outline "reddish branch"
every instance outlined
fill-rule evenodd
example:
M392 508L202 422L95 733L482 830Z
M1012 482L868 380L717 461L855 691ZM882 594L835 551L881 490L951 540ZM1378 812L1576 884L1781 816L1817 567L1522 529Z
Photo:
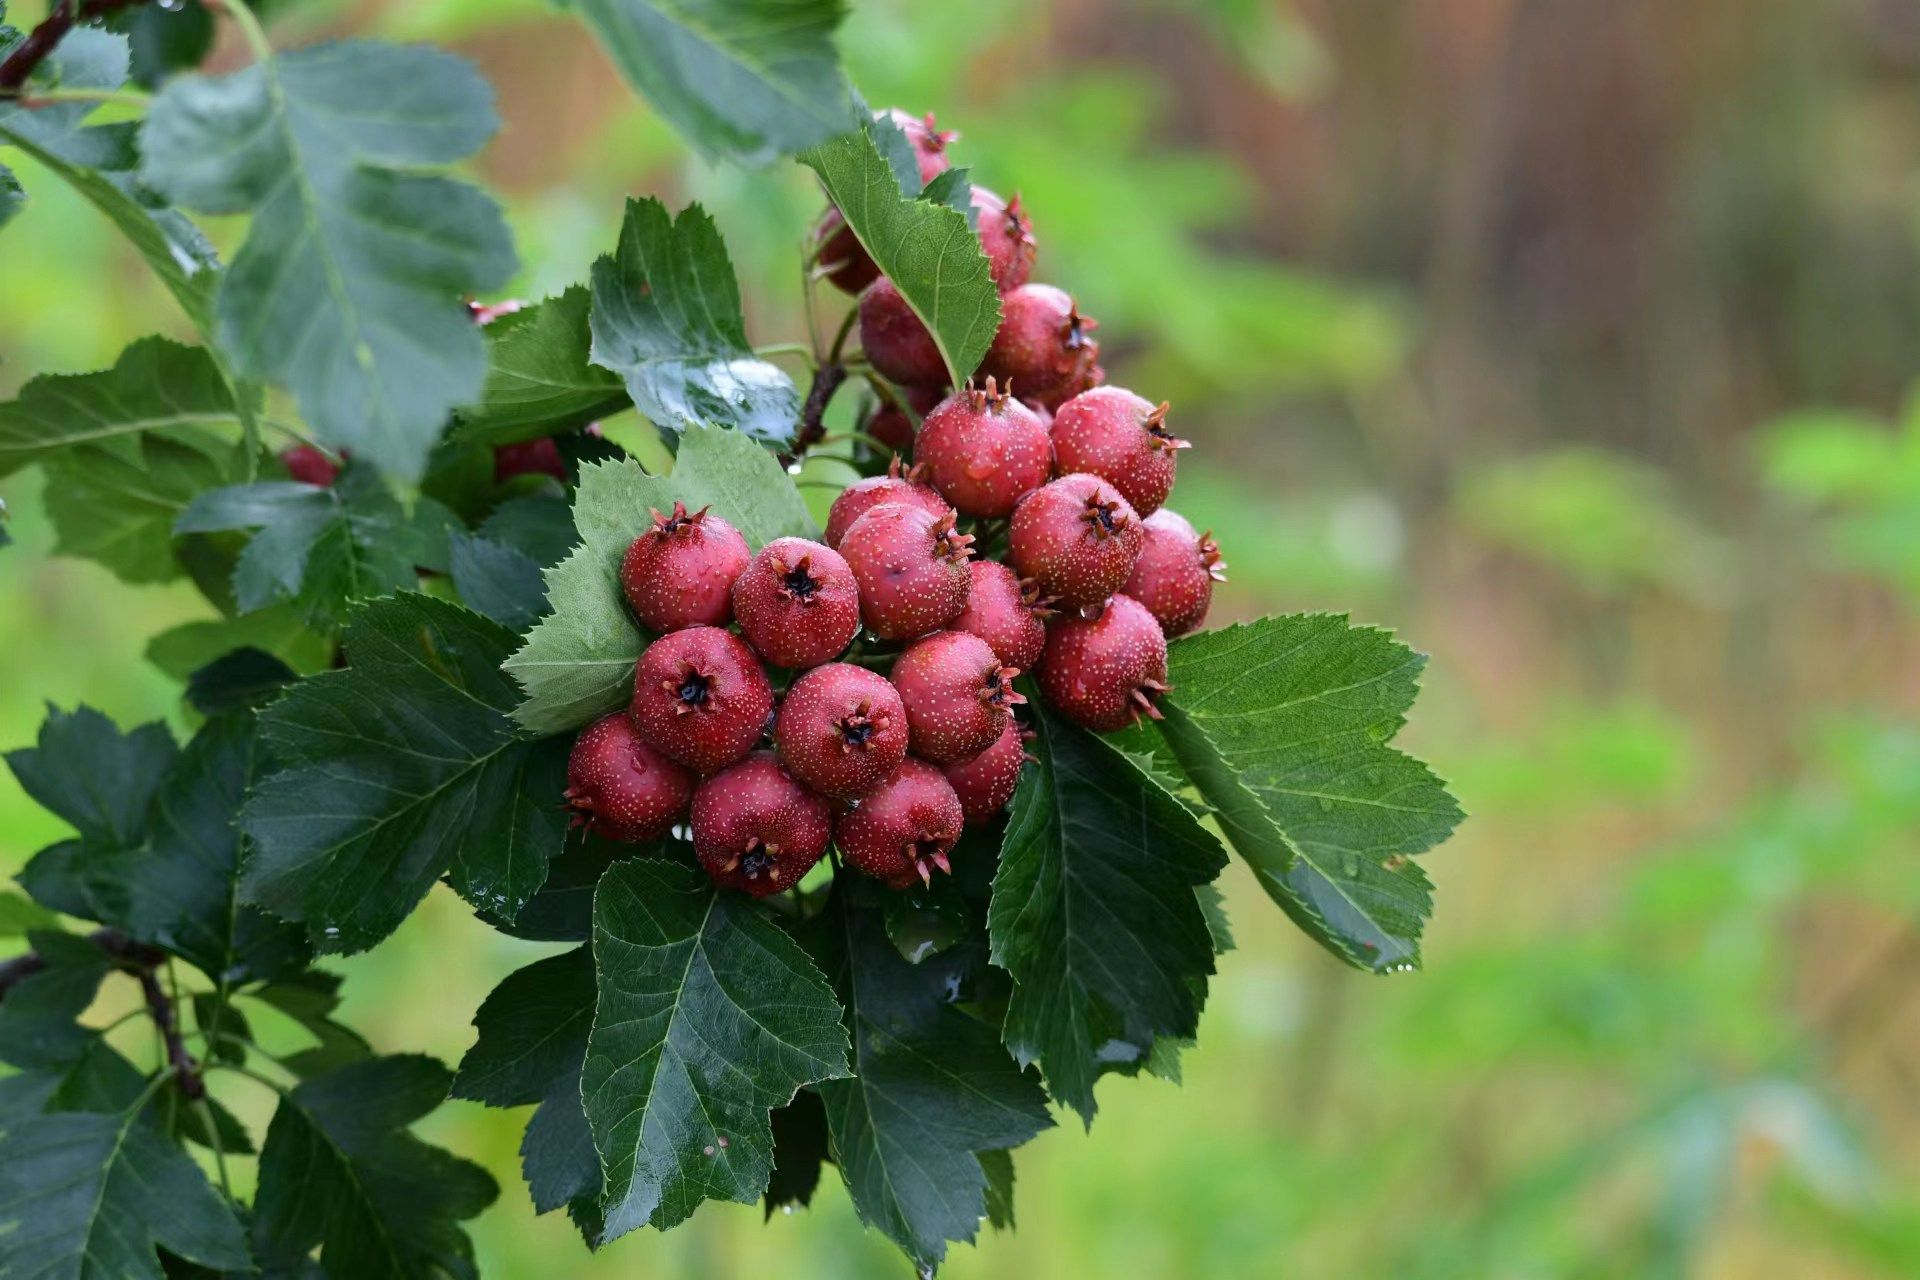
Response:
M0 65L0 95L17 96L31 74L55 49L64 37L78 24L99 19L119 10L146 2L141 0L60 0L51 12Z

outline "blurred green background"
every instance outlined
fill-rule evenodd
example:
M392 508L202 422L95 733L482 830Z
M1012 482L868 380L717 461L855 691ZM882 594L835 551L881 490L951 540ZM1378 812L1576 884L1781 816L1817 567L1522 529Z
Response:
M1920 627L1920 410L1906 403L1920 339L1920 0L968 0L857 0L841 45L868 98L939 113L978 182L1024 197L1041 237L1041 271L1096 315L1113 380L1172 403L1191 439L1174 505L1221 540L1233 573L1214 620L1327 608L1391 626L1434 656L1407 743L1453 780L1473 819L1426 862L1440 889L1424 975L1375 980L1340 968L1296 933L1237 866L1225 880L1239 949L1226 957L1184 1082L1109 1080L1091 1134L1069 1120L1019 1153L1018 1230L954 1253L950 1276L1835 1277L1920 1275ZM498 84L506 126L479 167L512 208L530 296L574 282L613 240L626 192L706 201L732 244L759 342L800 334L798 245L820 201L800 171L718 172L689 157L573 23L532 0L365 0L292 6L278 31L288 41L356 31L453 43ZM150 634L210 611L185 587L129 588L89 563L53 558L37 476L0 486L19 545L0 554L0 744L26 743L48 701L96 705L124 722L180 715L177 687L142 658ZM758 1208L708 1205L686 1229L632 1236L590 1259L559 1215L535 1219L515 1166L521 1116L454 1102L429 1122L434 1136L493 1168L505 1192L474 1229L488 1276L900 1276L905 1265L830 1186L811 1212L762 1224ZM100 368L140 333L178 327L171 305L103 221L22 160L33 203L0 243L0 393L38 372ZM491 933L442 891L393 940L347 962L347 1016L382 1048L459 1057L483 993L539 949ZM0 869L12 869L60 831L0 777Z

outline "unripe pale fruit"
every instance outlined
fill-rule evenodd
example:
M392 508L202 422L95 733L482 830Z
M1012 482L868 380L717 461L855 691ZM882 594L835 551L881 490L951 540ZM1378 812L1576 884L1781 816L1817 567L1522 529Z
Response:
M983 390L970 386L943 401L925 417L915 442L915 458L939 494L961 514L989 518L1007 517L1023 495L1045 483L1052 476L1053 457L1047 428L1030 408L1000 391L990 376Z
M1097 384L1099 342L1091 336L1098 323L1080 314L1071 296L1054 286L1028 283L1002 296L1003 320L980 370L998 378L1001 385L1023 401L1053 409L1077 393Z
M694 790L694 777L689 771L646 745L626 712L615 712L593 723L578 736L569 756L566 800L575 813L574 825L586 825L599 834L615 841L644 842L663 837L687 810Z
M946 763L976 755L990 745L1011 721L1011 707L1026 701L1011 685L1020 671L1003 665L988 642L963 631L942 631L914 642L894 663L890 678L905 708L912 754L935 763Z
M1011 568L997 561L976 560L971 563L968 601L965 609L950 625L952 630L967 632L985 639L1005 666L1028 670L1038 662L1046 641L1045 619L1055 614L1050 601L1033 581L1022 582Z
M675 761L702 774L710 774L744 757L762 738L774 705L772 687L758 659L741 639L716 627L693 627L662 636L647 647L636 664L632 717L646 742Z
M975 756L948 764L941 769L961 804L966 825L973 826L989 822L1006 808L1016 790L1022 769L1027 760L1023 732L1011 721L993 744Z
M1098 387L1075 396L1057 409L1050 434L1061 471L1096 475L1112 484L1144 518L1163 505L1174 484L1178 453L1191 445L1166 429L1167 403L1154 405L1131 392L1117 387Z
M867 511L846 530L839 547L858 584L863 625L883 639L907 639L945 626L965 608L970 582L968 567L973 536L957 533L952 512L935 515L917 506L886 504Z
M770 752L757 752L701 783L693 798L691 822L695 852L704 869L718 886L761 898L791 888L818 862L832 836L831 805L790 776Z
M930 883L933 872L951 873L948 855L962 832L964 812L951 784L935 767L910 757L875 790L836 817L833 836L852 867L898 890L917 882Z
M1226 580L1220 550L1210 534L1196 534L1187 519L1164 507L1142 521L1143 541L1141 553L1122 591L1151 611L1169 639L1194 631L1204 620L1210 606L1214 582Z
M1050 629L1048 643L1038 672L1041 689L1049 703L1080 725L1101 733L1128 727L1142 714L1158 719L1157 698L1167 691L1167 643L1158 623L1142 604L1123 594L1113 596L1095 616L1062 619Z
M837 551L805 539L789 537L771 541L757 553L733 586L733 612L745 640L763 660L778 666L796 669L817 666L842 653L858 631L860 623L858 592L850 569Z
M1073 474L1056 480L1024 497L1013 513L1009 537L1010 556L1017 571L1063 604L1080 607L1099 603L1123 585L1138 556L1142 539L1139 519L1127 501L1107 482L1091 475Z
M898 693L884 676L861 667L837 663L815 668L797 679L782 699L774 734L781 760L795 777L818 792L842 799L858 798L878 785L894 772L908 751L909 726Z
M838 548L847 529L866 512L881 505L900 504L916 507L937 517L951 514L951 509L935 490L920 481L918 470L903 472L896 456L887 475L862 479L848 486L835 499L829 512L824 538L829 547Z
M1030 221L1021 209L1018 195L1008 202L986 188L974 186L971 192L971 203L976 212L977 227L983 250L988 258L991 276L1000 292L1005 293L1026 284L1038 252Z
M676 501L671 516L652 511L652 527L631 542L620 570L623 588L638 620L651 631L667 632L693 626L723 626L732 617L731 587L750 561L750 550L744 537L727 522L704 509L689 514L684 504Z
M874 281L859 295L858 316L862 349L874 369L893 382L911 386L939 386L948 384L949 376L945 361L930 332L891 281L883 277Z

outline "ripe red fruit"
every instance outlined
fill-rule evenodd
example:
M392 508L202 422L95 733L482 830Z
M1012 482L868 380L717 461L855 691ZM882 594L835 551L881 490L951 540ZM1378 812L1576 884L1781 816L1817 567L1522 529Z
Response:
M943 389L933 387L906 387L901 389L915 416L911 418L896 405L888 401L877 407L863 426L864 432L899 454L912 456L917 419L922 419L944 399Z
M1112 485L1094 475L1072 474L1051 482L1023 498L1013 513L1009 538L1010 556L1019 573L1065 604L1079 607L1098 603L1123 585L1139 554L1142 541L1140 521L1129 503Z
M966 825L979 825L989 821L1005 809L1016 789L1027 756L1024 749L1024 736L1016 724L1010 722L992 744L977 755L945 765L942 771L960 801Z
M958 132L939 130L933 112L917 118L902 108L894 107L875 113L876 119L883 115L902 131L915 151L922 183L927 183L951 166L951 158L945 154L948 145L959 138Z
M950 514L950 508L935 490L918 480L919 470L903 472L896 457L886 476L870 477L851 484L838 495L830 508L824 539L828 547L839 548L846 532L858 518L878 505L903 504L921 509L937 517Z
M858 316L862 348L873 368L890 380L905 385L940 386L949 383L947 367L933 337L892 282L883 277L874 281L859 295Z
M886 677L861 667L837 663L815 668L796 680L782 700L774 733L780 759L794 776L815 790L836 798L851 799L874 789L896 769L908 751L908 722L898 694Z
M538 439L495 447L493 452L494 468L494 483L500 484L522 474L547 474L563 482L569 477L566 464L555 440L549 436Z
M834 837L852 867L896 889L904 889L917 880L930 884L932 871L952 872L947 855L960 836L965 814L952 786L935 767L908 757L889 778L855 805L839 814L834 823Z
M1025 670L1036 665L1047 641L1044 620L1055 612L1035 582L1022 582L1010 567L996 561L976 560L970 564L970 587L966 609L951 623L951 629L970 633L986 640L1004 665Z
M631 543L622 564L622 585L640 623L652 630L664 633L696 625L723 626L732 615L731 587L750 562L750 550L744 537L727 522L705 509L689 514L684 504L676 501L671 517L652 510L652 527Z
M323 487L330 487L338 478L340 466L324 452L311 445L296 445L280 451L279 458L293 481Z
M836 207L829 207L817 222L812 235L813 250L812 257L816 269L832 284L850 294L857 294L880 276L879 268Z
M764 661L786 668L813 667L830 660L847 648L860 626L858 592L851 572L837 551L806 539L785 536L763 546L732 586L733 611L745 640Z
M936 515L920 507L889 503L869 509L848 527L838 547L858 583L863 624L883 639L903 639L922 635L946 625L965 608L970 582L968 565L973 537L957 533L951 511Z
M1191 446L1166 429L1167 404L1154 405L1131 392L1117 387L1099 387L1077 395L1058 408L1050 433L1061 471L1096 475L1114 485L1143 518L1163 505L1174 484L1178 452Z
M1032 409L998 390L994 378L988 377L984 391L971 386L942 401L923 421L914 446L918 466L924 467L934 488L960 513L980 517L1007 517L1021 496L1047 482L1052 473L1053 458L1047 429Z
M989 261L991 277L1002 294L1026 284L1038 252L1030 221L1021 209L1018 194L1009 202L986 188L974 186L971 192L971 203L977 214L977 227L983 249Z
M1025 284L1002 297L1003 320L981 368L984 373L993 375L1017 397L1052 409L1095 383L1099 344L1091 335L1098 322L1080 315L1070 294L1045 284Z
M702 626L669 633L649 644L636 665L634 698L630 712L645 741L668 757L700 773L709 774L745 756L761 739L774 706L771 684L755 655L739 637L719 628Z
M991 646L982 638L962 631L942 631L915 642L894 662L890 678L902 701L910 734L910 748L916 756L938 764L968 758L989 747L1011 721L1011 707L1027 700L1011 686L1019 671L1003 664Z
M687 810L695 786L692 774L642 741L629 715L618 711L593 723L577 737L569 758L566 802L576 813L574 825L586 825L599 834L617 841L642 842L663 837Z
M1169 639L1197 629L1209 610L1214 581L1226 581L1220 550L1210 534L1196 534L1190 522L1172 510L1164 507L1142 521L1143 540L1141 554L1122 589L1125 595L1139 601L1156 619Z
M1039 669L1039 682L1048 701L1078 724L1103 733L1131 725L1141 713L1160 719L1155 699L1167 690L1167 644L1159 625L1145 607L1127 595L1114 595L1094 618L1065 618L1050 629L1048 644Z
M771 752L757 752L701 783L693 798L691 823L695 853L716 885L761 898L793 887L821 858L832 835L832 811L826 799L809 791L782 768Z

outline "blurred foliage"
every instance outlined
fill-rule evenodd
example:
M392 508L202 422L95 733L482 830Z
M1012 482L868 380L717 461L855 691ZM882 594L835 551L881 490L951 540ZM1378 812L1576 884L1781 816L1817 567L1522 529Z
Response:
M1786 415L1765 426L1758 441L1767 482L1814 515L1840 564L1901 583L1911 601L1920 602L1920 395L1914 395L1897 421L1890 425L1868 415L1843 411L1805 411Z

